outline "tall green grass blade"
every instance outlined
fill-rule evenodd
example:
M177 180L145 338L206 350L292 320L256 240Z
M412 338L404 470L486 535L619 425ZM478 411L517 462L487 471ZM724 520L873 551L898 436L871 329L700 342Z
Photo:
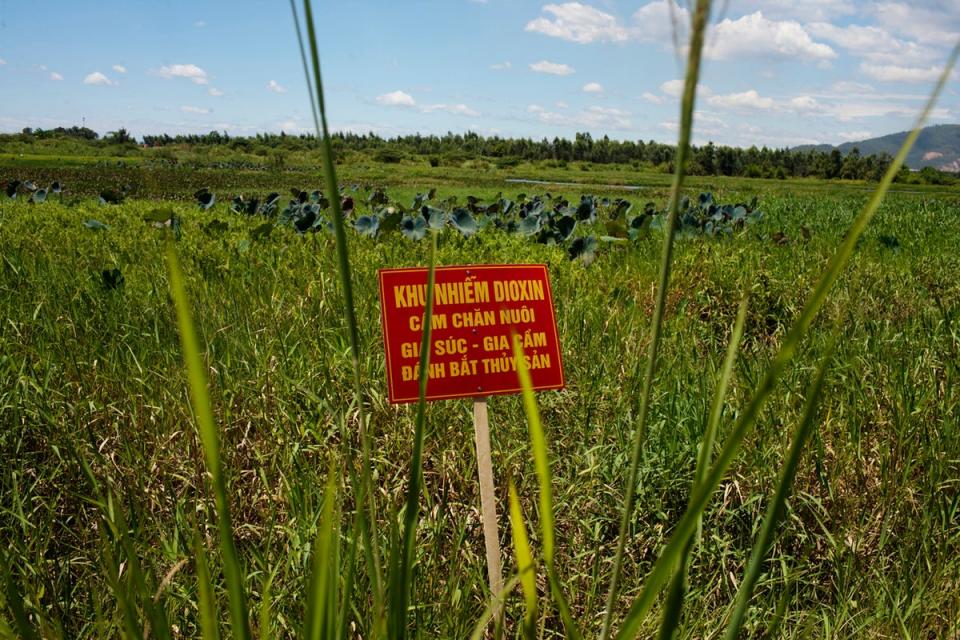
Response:
M0 617L0 640L14 640L15 636L12 628L8 622L2 617Z
M336 512L337 491L335 467L331 459L325 492L320 524L313 550L312 569L305 615L304 636L307 640L327 639L335 637L338 622L339 552L339 541L336 533L336 526L339 520Z
M271 571L265 577L261 591L262 595L259 607L258 624L258 640L268 640L273 637L272 612L272 587L275 576L275 571Z
M569 606L563 594L559 578L556 572L554 563L555 543L555 532L553 511L552 480L549 464L547 443L523 349L515 334L511 334L514 350L514 356L518 376L521 387L524 406L539 487L539 504L541 533L544 550L543 556L546 565L551 594L563 621L567 637L576 639L581 638L582 634L572 617Z
M547 573L548 583L550 587L551 595L562 620L566 637L572 640L582 640L583 634L573 617L571 609L567 600L563 593L562 586L554 564L547 566Z
M214 422L212 408L208 391L206 373L201 359L199 343L192 320L182 272L172 241L168 246L167 255L171 293L176 310L182 350L188 374L190 393L207 467L214 493L218 522L220 550L229 599L232 635L237 640L247 640L250 636L247 602L243 584L243 572L235 545L226 480L220 456L219 434Z
M701 486L706 479L709 472L713 449L717 439L725 401L732 378L738 352L744 331L748 307L748 296L746 292L739 306L737 317L731 335L717 388L714 395L707 427L701 443L695 473L694 486Z
M517 565L518 574L524 599L524 608L523 631L525 637L534 639L536 635L537 611L537 593L536 586L535 565L517 492L514 483L509 481L509 507L511 530Z
M171 632L164 608L153 603L153 590L147 584L146 577L140 562L139 555L135 549L128 535L129 528L124 515L118 504L111 502L110 514L105 514L105 520L111 531L119 542L126 558L127 571L131 580L134 592L138 597L149 626L145 630L144 635L149 636L150 632L161 640L170 640Z
M86 459L73 444L69 443L66 447L86 478L95 497L91 501L100 512L105 529L120 546L126 559L127 573L132 585L132 590L120 584L113 574L117 565L106 537L102 538L102 547L108 566L108 581L113 587L114 594L123 613L129 633L136 627L136 633L148 636L152 633L161 640L169 640L172 633L165 610L157 601L158 595L148 586L145 573L140 562L140 558L129 536L129 528L122 510L115 502L111 493L103 495L100 485ZM141 621L130 598L133 594L139 599L147 625L141 630ZM94 454L99 458L99 452L94 448Z
M784 580L784 587L780 596L772 619L768 625L765 633L765 637L770 638L774 638L778 637L778 633L785 618L788 604L789 604L792 582L785 575Z
M519 582L521 576L517 575L506 581L503 588L499 593L491 594L491 597L483 613L478 620L471 635L471 640L482 640L486 635L486 630L489 624L502 609L502 604Z
M11 565L12 562L5 549L0 549L0 569L2 573L6 604L13 616L13 622L20 637L26 640L36 640L38 636L28 617L23 596L19 587Z
M342 600L343 604L339 609L337 626L338 632L336 638L348 638L348 625L351 613L351 607L346 605L352 601L353 586L355 575L355 566L357 541L360 536L360 520L363 516L364 510L360 509L356 511L353 527L351 531L350 540L344 565L348 570L344 577L342 589Z
M809 389L802 419L795 433L784 463L773 498L768 507L735 601L735 605L724 636L725 640L734 640L738 637L757 581L759 577L776 530L786 511L786 501L792 487L803 449L815 425L818 403L822 390L826 372L834 351L832 345L821 361L814 381Z
M291 12L293 17L295 30L297 35L298 46L300 54L311 107L311 112L316 130L319 132L321 128L319 118L313 85L310 76L309 66L306 58L301 27L298 14L296 7L295 0L290 0L290 4Z
M552 483L545 435L540 417L535 395L522 346L516 339L516 334L511 336L514 348L514 355L518 376L522 390L522 399L527 420L535 467L539 485L539 510L544 559L547 564L553 563L555 541L553 512Z
M220 636L212 581L210 575L205 545L199 530L195 530L194 537L194 552L198 599L198 613L202 640L219 640Z
M423 450L426 426L426 395L431 344L437 241L437 234L433 232L429 264L425 306L423 318L419 366L419 395L416 413L413 450L408 475L408 488L404 516L404 528L399 569L393 577L390 614L390 636L394 638L406 637L407 613L412 597L413 569L415 562L415 551L416 533L419 521Z
M107 537L103 537L101 542L103 554L108 567L108 582L112 587L123 615L129 634L149 636L151 632L161 640L169 640L172 633L165 610L157 601L158 594L154 594L148 585L140 561L140 557L129 537L129 529L121 508L114 501L110 492L105 496L87 460L72 443L67 445L70 455L77 463L87 480L94 495L91 501L100 512L106 530L119 543L126 560L127 572L132 583L132 590L119 583L117 565ZM141 629L141 617L137 613L130 595L135 595L139 599L147 625ZM99 458L99 453L93 448L94 454Z
M355 310L350 263L343 213L335 167L335 159L329 135L315 28L310 0L304 0L304 10L310 54L309 58L313 74L317 109L319 113L319 127L316 133L320 143L327 194L331 206L338 262L338 267L344 299L344 313L350 339L353 369L354 392L359 415L359 427L361 446L361 493L358 497L358 509L366 502L369 520L363 530L367 535L366 546L374 568L371 579L374 589L375 618L381 621L383 608L383 580L378 549L377 514L371 467L372 455L361 382L359 330Z
M632 605L617 638L634 638L663 585L677 565L688 537L692 534L713 490L717 487L738 452L741 443L758 416L781 374L789 363L802 338L825 301L827 294L851 256L857 241L874 215L939 96L956 62L960 49L960 43L954 49L935 88L911 132L906 139L874 193L852 224L839 248L831 258L821 277L773 359L750 402L739 416L729 437L710 472L697 491L693 493L689 506L650 572L639 595Z
M745 325L748 297L746 293L741 301L730 339L705 430L701 442L691 492L702 484L708 472L723 410L724 403L732 376ZM679 568L674 574L664 606L663 618L658 633L659 640L673 640L681 622L681 613L686 592L687 577L691 555L696 541L696 537L691 537L684 551Z
M680 128L675 170L671 190L668 216L665 227L659 277L654 310L650 327L650 342L633 443L617 545L612 568L600 638L606 640L610 633L612 618L635 499L637 481L646 433L646 424L661 339L664 312L671 271L674 235L686 165L689 157L697 86L705 32L710 12L711 0L698 0L692 18L690 45L681 110Z
M120 570L106 533L101 531L101 545L100 552L101 560L105 566L105 571L108 584L116 599L126 633L127 638L135 640L142 640L144 636L144 631L141 624L141 620L131 599L128 595L128 590L120 581ZM103 519L108 522L107 518Z

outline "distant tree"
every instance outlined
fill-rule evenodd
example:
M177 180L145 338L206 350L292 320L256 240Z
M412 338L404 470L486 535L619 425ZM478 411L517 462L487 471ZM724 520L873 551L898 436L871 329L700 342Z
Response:
M839 173L839 177L843 179L850 179L853 180L863 178L863 165L859 148L854 147L843 160ZM833 159L831 153L831 161Z
M843 165L843 157L839 149L834 148L826 159L826 169L823 177L830 179L834 179L840 177Z
M716 150L712 141L704 147L700 148L699 152L696 157L704 174L709 175L713 175L717 173L716 162Z
M135 143L135 139L129 134L125 128L121 128L114 132L108 132L103 139L107 144L124 144Z

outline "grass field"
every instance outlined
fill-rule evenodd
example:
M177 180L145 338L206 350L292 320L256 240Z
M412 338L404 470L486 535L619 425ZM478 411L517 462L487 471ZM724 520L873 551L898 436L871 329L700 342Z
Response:
M98 638L122 635L123 615L109 581L132 585L123 537L108 535L93 496L109 494L160 602L179 638L199 634L192 531L199 525L214 548L215 517L190 406L165 258L165 233L142 222L157 197L186 199L199 185L220 189L221 202L206 212L187 202L172 205L183 220L177 248L204 353L230 488L232 514L251 607L269 606L257 633L297 634L330 455L341 450L340 434L357 428L333 237L278 228L267 238L250 240L259 221L228 212L226 191L306 186L305 174L199 174L188 184L163 177L120 206L99 206L84 194L100 188L102 169L79 168L63 180L79 194L39 205L0 203L0 483L0 535L30 617L46 636ZM682 638L709 637L723 627L817 363L836 335L813 438L803 457L789 507L752 602L745 629L749 637L958 637L960 614L960 383L960 264L955 191L888 196L767 407L705 513L702 539L693 556ZM719 437L723 438L867 194L854 184L713 180L692 183L691 195L709 186L724 203L759 197L764 220L733 237L678 239L663 341L622 582L624 610L687 504L698 447L740 297L749 288L748 318ZM617 532L657 277L659 233L633 243L604 246L592 265L569 260L565 250L488 228L470 239L449 228L440 235L437 263L542 262L549 266L569 387L538 395L552 462L557 534L557 566L576 617L590 631L598 630ZM448 401L430 405L423 466L424 490L411 623L421 637L468 637L485 606L487 595L469 401ZM415 410L387 404L375 271L380 267L426 264L430 247L399 237L375 240L350 233L364 387L383 540L400 533ZM375 167L342 170L341 178L384 185L402 203L431 185L440 197L532 193L548 188L505 184L501 172ZM503 515L508 477L516 483L526 515L535 517L537 488L520 398L499 397L491 401L494 461ZM584 193L665 204L668 176L648 177L650 189L642 193L557 187L572 201ZM579 174L599 184L644 184L645 177L611 171ZM350 621L356 637L369 636L363 597L355 596ZM562 634L561 620L548 608L540 622L545 638ZM508 629L513 634L524 607L518 594L507 601ZM505 519L500 525L508 576L514 571ZM116 268L124 274L121 287L106 287L101 272ZM367 591L362 557L355 557L358 595ZM214 218L228 222L228 231L213 234L200 227ZM13 637L9 591L0 632ZM573 171L528 176L567 182ZM99 486L92 486L77 459L87 461ZM93 232L81 224L90 218L110 228ZM771 240L781 230L788 243Z
M151 160L121 128L112 147L142 161L134 164L110 156L111 143L58 148L26 131L0 161L11 178L0 208L0 456L9 463L0 476L0 636L75 638L353 638L462 637L671 638L959 637L958 348L957 193L945 187L888 191L904 160L960 57L955 46L911 134L883 172L820 174L872 176L875 185L711 180L687 181L698 81L712 3L700 0L692 7L678 142L661 174L614 166L498 163L474 157L451 167L379 151L390 167L336 154L329 132L312 4L291 7L316 133L297 158L266 151L270 164L210 157L203 146L185 166L168 149ZM397 408L386 401L375 273L381 267L430 264L423 324L429 326L435 264L542 262L550 269L568 387L534 395L519 342L513 349L523 395L491 401L497 492L510 526L500 525L508 588L496 595L486 589L468 401L424 402L431 332L423 331L418 406ZM509 177L549 194L502 197Z
M220 169L210 164L192 165L188 154L181 158L182 166L159 164L151 156L156 150L144 150L144 155L135 157L96 157L66 154L59 156L50 154L21 156L0 153L0 171L5 179L32 180L41 185L60 180L74 196L97 196L101 190L128 188L132 196L169 199L190 199L194 190L208 186L222 195L237 193L251 194L277 190L285 194L291 188L321 187L316 167L321 161L316 154L305 155L282 170ZM381 164L365 157L338 166L338 174L344 185L360 184L422 191L430 187L447 187L448 193L459 193L461 188L484 189L486 193L535 192L544 188L507 182L516 179L589 185L583 192L601 193L597 186L627 186L632 193L639 188L643 198L649 194L667 197L672 175L647 167L635 168L631 165L576 163L561 168L548 162L524 162L508 168L500 168L487 160L468 161L458 166L432 167L425 161L407 161L397 164ZM825 181L814 178L773 180L715 176L691 176L686 179L691 188L703 191L737 191L750 193L807 194L869 194L877 185L871 182L844 180ZM958 193L956 186L894 184L890 192L949 197Z

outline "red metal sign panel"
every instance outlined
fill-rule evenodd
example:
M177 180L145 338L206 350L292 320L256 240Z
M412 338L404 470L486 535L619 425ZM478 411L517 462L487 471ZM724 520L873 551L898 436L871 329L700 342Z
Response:
M430 400L485 396L521 392L510 339L515 334L523 347L534 390L561 389L565 384L553 305L546 265L473 265L436 268L430 356L426 397ZM378 272L390 403L416 402L419 392L419 363L428 274L427 268L383 269Z

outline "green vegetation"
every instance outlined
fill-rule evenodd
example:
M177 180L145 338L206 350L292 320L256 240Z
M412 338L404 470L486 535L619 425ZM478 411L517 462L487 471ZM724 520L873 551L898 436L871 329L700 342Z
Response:
M952 219L958 198L899 195L885 203L803 348L803 361L790 366L704 517L704 536L691 561L684 635L702 635L721 626L795 423L799 422L811 363L826 354L836 326L840 333L822 396L819 423L801 463L787 518L751 605L748 628L765 629L783 600L779 638L840 628L843 636L900 634L900 618L911 635L948 636L958 616L955 462L960 456L958 375L960 268L954 249L960 238ZM204 484L201 442L192 421L165 261L165 233L143 220L158 204L138 199L113 207L86 200L69 207L51 200L41 205L4 201L0 218L2 328L0 332L0 439L4 459L2 533L33 620L63 620L65 637L109 637L117 622L102 559L101 516L71 451L76 450L123 511L153 591L172 568L187 560L169 580L160 599L171 621L185 636L198 633L193 526L215 539L214 501ZM356 433L333 237L278 227L268 237L251 237L263 220L231 213L223 200L205 212L192 203L167 205L183 220L178 252L209 375L247 593L256 612L269 579L271 621L281 636L297 631L331 453L342 450L342 433ZM864 196L767 195L760 202L765 215L755 234L729 239L692 236L678 241L658 374L622 583L629 598L686 505L708 404L744 285L753 290L725 414L736 416ZM558 571L578 620L593 620L602 610L604 577L615 546L619 499L636 408L636 372L644 367L660 232L611 249L589 266L569 260L566 250L491 228L469 239L451 227L440 234L437 263L545 261L550 267L570 388L537 396L552 462ZM468 401L430 404L424 448L424 488L412 619L425 636L468 636L487 603ZM395 514L404 502L415 410L387 405L379 324L360 324L361 365L381 511ZM536 487L520 398L497 398L491 402L495 466L502 491L512 476L528 516L535 517ZM429 243L350 235L357 316L377 317L376 268L428 263ZM357 595L368 589L362 555L354 557ZM120 270L124 284L109 288L100 272ZM507 619L520 620L521 601L510 598ZM717 192L724 201L747 200L749 192ZM229 225L223 233L204 230L214 219ZM110 227L96 232L82 225L92 218ZM211 574L221 576L221 560L210 557ZM388 191L412 203L414 190ZM465 200L472 190L439 191ZM770 241L782 229L790 244ZM213 594L225 606L226 590ZM717 441L729 432L724 419Z
M569 170L573 173L602 171L613 166L633 176L639 171L670 176L674 168L676 147L652 141L617 141L604 137L596 140L588 133L577 133L574 140L558 138L540 140L485 137L478 134L414 135L385 139L375 134L332 133L331 142L338 164L347 168L372 164L389 165L411 165L441 173L443 168L498 169L531 178L531 170ZM319 164L315 135L258 134L249 138L214 131L204 135L144 136L142 147L127 138L118 143L116 133L95 140L70 134L31 130L29 134L0 134L0 165L21 166L112 163L168 169L302 170ZM812 178L877 182L885 171L905 134L897 134L897 145L870 152L855 147L805 147L796 149L740 148L709 144L692 148L688 171L691 176L726 176L769 179ZM937 170L940 165L922 161L907 166L929 168L925 178L907 170L897 180L928 184L956 184L956 174ZM948 145L945 157L953 157Z
M362 210L341 193L329 135L310 2L305 3L310 60L300 44L313 102L325 190L295 192L282 210L279 195L220 198L215 183L193 192L193 201L161 205L142 196L160 192L191 200L183 183L117 184L136 170L107 163L38 183L9 182L0 207L0 455L11 463L1 476L0 637L482 637L492 617L492 633L532 637L956 636L960 495L955 491L959 450L956 225L949 224L958 199L948 191L900 194L882 201L919 130L913 131L868 199L854 193L761 193L762 220L750 182L726 183L696 198L684 170L697 159L689 146L700 57L710 0L697 0L681 116L681 133L669 195L631 215L632 206L611 188L507 199L495 174L457 185L454 170L436 190L413 189L401 177L385 189L356 186ZM494 400L494 450L508 487L515 563L504 595L486 593L476 516L468 406L461 402L390 407L376 381L384 378L377 323L376 268L423 263L545 262L550 268L570 388L534 396L519 346L514 347L523 395ZM267 183L289 177L281 163L248 173ZM599 240L592 233L601 223L608 239L602 260L587 259ZM956 61L957 47L932 98L926 116ZM506 618L493 615L503 595Z

